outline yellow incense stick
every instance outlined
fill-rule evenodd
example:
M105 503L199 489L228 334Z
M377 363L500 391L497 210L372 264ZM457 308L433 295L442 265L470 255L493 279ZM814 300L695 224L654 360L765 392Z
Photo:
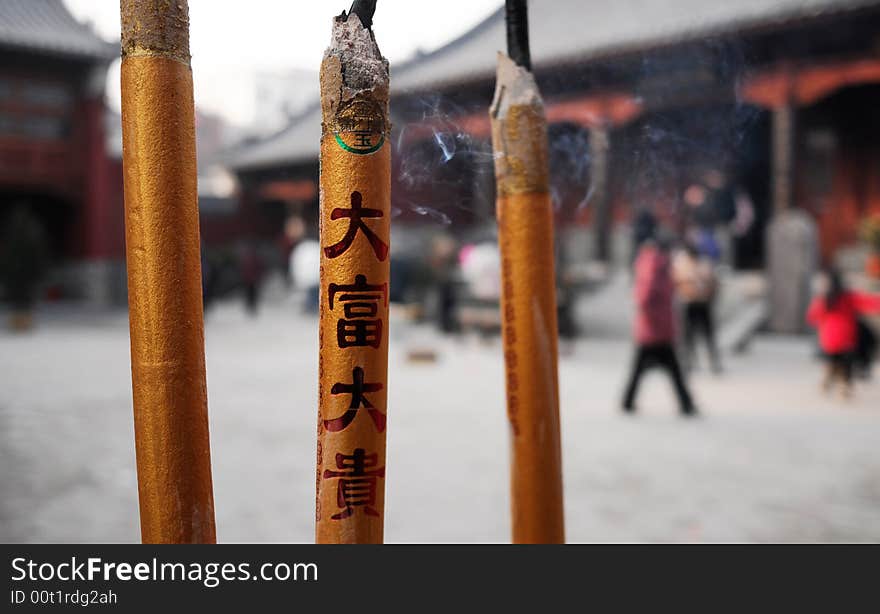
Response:
M557 325L555 289L553 219L549 190L546 121L542 102L532 74L500 53L496 92L490 113L491 117L497 191L497 212L502 278L501 302L508 414L512 438L511 482L512 535L514 543L563 543L564 527L557 369Z
M388 306L390 210L390 156L388 112L388 63L381 55L370 31L356 13L334 19L332 46L326 51L320 74L323 118L321 143L320 210L321 260L319 390L316 515L316 541L320 543L379 543L383 542L388 341Z
M142 539L146 543L214 543L215 534L206 393L193 93L188 43L188 6L186 0L121 0L123 60L121 70L125 213L135 431Z

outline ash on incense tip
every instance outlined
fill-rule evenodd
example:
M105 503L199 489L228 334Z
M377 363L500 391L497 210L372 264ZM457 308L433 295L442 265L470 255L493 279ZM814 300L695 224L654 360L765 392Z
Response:
M336 57L344 68L342 75L344 85L353 90L370 89L379 82L388 80L389 72L388 62L383 56L369 28L362 23L360 16L356 13L343 14L334 19L331 43L324 56L325 61L331 57Z

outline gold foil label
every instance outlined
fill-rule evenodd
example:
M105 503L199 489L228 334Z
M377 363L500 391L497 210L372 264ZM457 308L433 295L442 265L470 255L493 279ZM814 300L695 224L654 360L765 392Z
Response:
M345 151L358 155L367 155L375 153L381 149L385 141L385 130L387 123L381 106L374 100L357 96L342 106L335 116L331 129L337 144Z

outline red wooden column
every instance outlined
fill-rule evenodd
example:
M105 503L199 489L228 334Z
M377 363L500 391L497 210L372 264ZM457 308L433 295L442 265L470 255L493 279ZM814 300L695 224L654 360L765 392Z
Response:
M104 120L105 109L103 84L91 83L88 87L87 98L82 102L83 110L86 158L84 162L84 199L83 204L84 228L84 256L89 260L102 260L119 254L113 254L113 241L112 230L118 230L121 239L122 228L108 228L111 216L109 160L107 156ZM106 74L106 67L96 68L90 80L95 81ZM100 70L101 75L96 74Z

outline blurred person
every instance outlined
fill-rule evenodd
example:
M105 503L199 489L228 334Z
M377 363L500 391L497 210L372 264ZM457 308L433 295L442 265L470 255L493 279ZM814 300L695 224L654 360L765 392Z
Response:
M456 281L458 244L455 239L445 234L434 238L431 248L431 254L429 263L436 283L438 294L438 302L437 323L440 330L447 333L456 332L459 328L456 315L457 299Z
M468 303L473 315L466 319L480 334L484 341L489 341L500 325L501 263L500 253L497 243L488 241L466 245L459 251L459 260L461 276L466 285ZM466 320L462 325L467 325Z
M9 216L0 247L0 280L12 309L10 324L13 330L23 331L31 328L33 324L32 310L37 298L37 289L48 268L49 253L47 239L43 227L38 219L26 205L17 205Z
M707 258L703 257L692 243L685 243L684 248L677 251L673 260L673 276L677 293L682 304L685 351L685 365L689 369L696 365L696 347L697 336L701 335L705 339L713 372L718 373L722 370L716 340L713 304L717 289L717 280L713 264Z
M317 313L319 309L320 256L320 244L315 238L302 238L291 251L289 269L294 287L305 291L303 310L307 313Z
M754 224L756 218L754 201L745 189L740 188L735 191L735 215L731 223L731 228L735 237L740 238L745 236L751 229Z
M861 317L857 319L857 344L854 358L855 374L862 379L869 380L871 377L871 369L876 356L878 343L876 334L869 324Z
M724 179L720 171L710 171L704 179L707 184L699 183L690 185L683 193L682 200L686 206L685 213L686 223L692 227L688 232L688 240L693 243L702 254L710 258L714 262L718 262L721 257L721 249L714 230L716 224L721 220L727 218L726 206L728 192L721 189Z
M693 233L693 243L700 256L707 258L714 264L720 263L722 254L720 245L713 228L708 226L698 226Z
M688 211L693 212L698 210L704 206L707 200L708 194L706 187L699 183L688 186L683 193L683 200L685 204L689 208Z
M245 293L245 305L247 312L252 316L256 316L258 309L260 286L264 272L263 262L256 245L255 241L246 241L241 251L239 264L241 279Z
M300 215L290 215L285 222L283 231L279 237L278 242L278 246L281 253L282 262L287 262L288 266L284 267L284 279L285 285L289 290L294 284L292 267L288 265L291 261L293 251L299 243L306 237L307 229L305 222Z
M731 223L735 219L737 212L735 190L725 173L718 169L711 169L703 175L703 183L707 191L706 204L712 219L712 224L718 223L724 225Z
M633 223L632 252L630 262L631 266L635 262L641 246L655 235L657 227L656 217L648 208L642 208L636 214Z
M647 240L639 251L635 264L634 296L636 307L634 330L636 349L632 370L623 400L623 410L630 413L635 411L634 403L641 378L647 369L657 366L667 371L675 388L682 414L686 416L696 415L696 409L684 379L674 347L675 329L673 308L674 288L671 270L668 241L661 237Z
M415 309L407 309L403 311L411 316L416 316L420 311L419 302L416 298L420 293L423 284L428 283L429 273L425 271L426 261L421 255L399 249L391 256L389 280L388 299L390 303L398 305L409 305Z
M827 392L836 384L840 385L843 396L847 398L852 395L852 381L855 358L858 347L858 318L860 314L880 313L880 297L847 289L840 273L834 269L830 269L825 272L825 292L814 298L808 309L807 321L817 329L819 344L826 362L826 374L821 385Z
M217 274L217 270L214 264L203 241L200 248L201 265L202 288L203 294L203 310L207 313L215 297Z
M500 253L496 243L487 242L464 246L459 253L459 260L463 277L469 288L471 295L479 300L489 302L498 302L500 298L501 282L501 270Z
M562 273L557 275L557 311L558 329L560 340L569 341L573 341L578 334L578 326L575 318L574 309L577 292L575 284L570 275ZM566 352L574 349L570 346L566 346Z

